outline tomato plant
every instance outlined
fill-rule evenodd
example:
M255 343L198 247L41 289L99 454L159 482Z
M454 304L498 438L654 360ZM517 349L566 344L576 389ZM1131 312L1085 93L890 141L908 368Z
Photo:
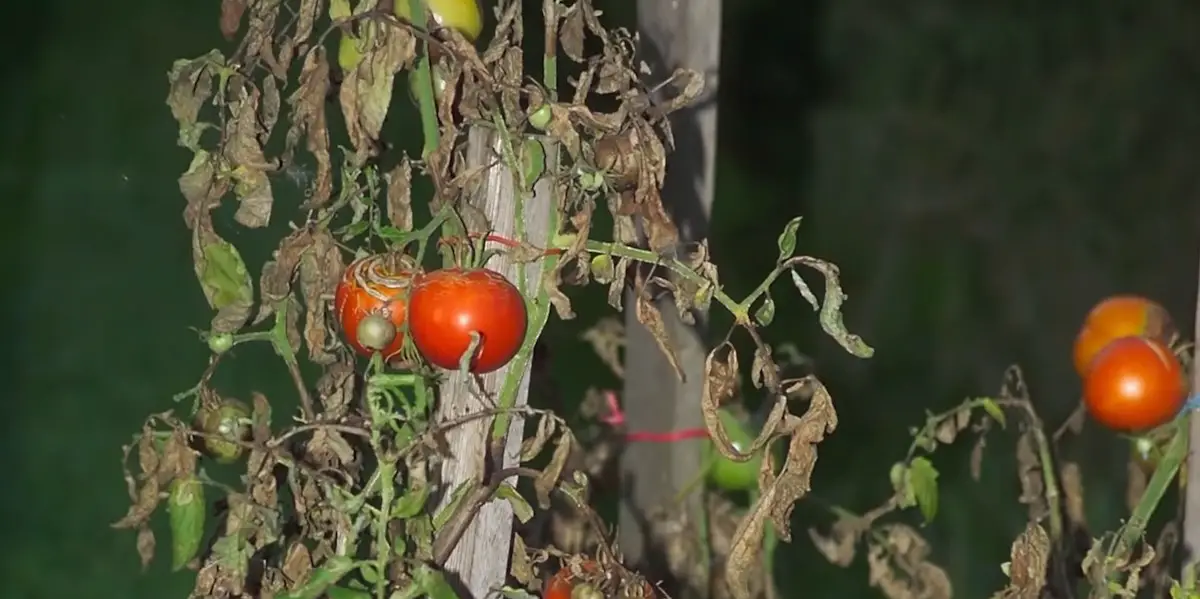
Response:
M755 488L758 484L758 475L763 459L761 451L748 461L740 462L724 457L716 449L710 440L706 445L706 460L713 460L707 475L709 484L725 491L745 491ZM745 452L756 438L741 420L728 410L722 409L717 412L728 437L736 449Z
M406 316L406 294L414 279L421 271L414 259L404 254L391 253L366 256L350 263L335 290L334 313L347 343L360 354L369 356L378 350L386 361L400 354L405 339L401 332ZM391 325L381 327L378 320L367 318L371 316L378 316Z
M1084 380L1084 400L1091 417L1112 430L1131 431L1146 430L1166 423L1176 416L1186 401L1186 385L1181 364L1168 347L1158 340L1141 337L1124 337L1110 343L1095 357Z
M1075 367L1080 376L1085 376L1093 360L1109 343L1126 336L1146 336L1169 344L1173 331L1173 325L1166 309L1156 302L1139 296L1123 295L1109 297L1099 303L1088 313L1075 341L1073 350Z
M565 565L549 579L543 590L543 599L602 599L606 596L634 597L629 592L607 593L601 591L601 586L623 586L618 576L621 572L614 571L612 577L603 571L599 563L593 559L581 562L578 575L570 566ZM643 598L650 599L657 596L654 588L648 581L635 579L634 584L640 583ZM616 589L620 591L628 589Z
M527 313L524 299L516 287L501 274L485 269L448 268L431 272L418 278L414 285L409 302L410 329L414 344L423 357L433 365L450 370L457 369L463 355L470 347L472 331L479 334L480 342L470 365L471 373L485 373L497 370L509 362L520 349L526 335Z

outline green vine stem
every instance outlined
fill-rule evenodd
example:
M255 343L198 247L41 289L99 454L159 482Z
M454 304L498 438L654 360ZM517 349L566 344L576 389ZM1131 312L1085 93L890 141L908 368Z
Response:
M409 75L417 78L415 86L422 126L423 140L422 160L427 160L440 144L440 135L433 90L433 82L431 65L429 53L430 45L428 41L422 40L420 56L416 69ZM409 12L418 22L413 26L422 26L429 21L426 12L426 4L424 0L407 0L409 4Z
M1191 416L1184 416L1173 422L1176 430L1142 496L1129 518L1119 530L1115 541L1107 553L1108 558L1128 555L1142 538L1149 521L1163 497L1175 478L1188 452L1188 423Z

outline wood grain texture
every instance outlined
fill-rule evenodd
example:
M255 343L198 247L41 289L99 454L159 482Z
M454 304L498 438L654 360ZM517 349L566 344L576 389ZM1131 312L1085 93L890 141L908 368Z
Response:
M676 68L694 69L705 76L705 90L697 104L670 117L677 148L669 156L663 199L680 232L682 242L707 238L714 192L717 121L716 98L720 40L721 0L638 0L638 12L641 56L651 69L646 82L652 86L668 78ZM680 383L647 330L636 319L633 298L626 294L626 374L623 404L631 429L661 431L701 427L700 398L703 364L707 351L704 328L705 315L697 314L698 327L684 325L670 300L659 305L686 378ZM644 444L628 447L621 458L622 481L627 484L620 510L619 544L629 562L642 565L652 577L664 574L658 565L648 561L644 535L644 516L651 510L674 497L697 474L701 465L701 440L666 444ZM690 514L699 513L701 503L694 493L687 505Z
M513 529L513 512L508 502L494 500L484 505L445 564L445 569L458 575L464 587L474 598L481 599L505 582L510 557ZM516 196L511 173L497 160L500 139L484 129L474 129L469 134L468 161L471 166L496 163L484 175L484 182L472 203L483 211L494 232L509 238L516 238ZM444 461L441 474L445 491L442 501L448 501L454 489L464 482L482 480L486 466L488 438L492 427L492 419L479 419L450 431L446 438L452 457ZM437 413L438 421L450 420L491 407L511 367L507 366L497 371L481 376L484 393L458 373L453 373L443 388L450 391L440 397ZM530 242L544 247L547 242L548 225L552 207L550 186L544 180L535 187L535 197L524 202L523 217ZM522 268L501 255L492 258L486 266L507 276L516 284L522 270L526 280L525 289L536 289L540 283L540 261ZM513 417L505 446L503 468L517 466L524 425L523 418ZM526 366L517 394L516 406L528 404L529 370Z

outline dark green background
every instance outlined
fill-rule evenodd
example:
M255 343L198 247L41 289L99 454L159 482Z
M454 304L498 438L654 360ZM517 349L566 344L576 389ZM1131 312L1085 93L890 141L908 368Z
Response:
M842 0L832 3L729 1L725 27L720 157L713 248L734 295L750 289L770 266L778 224L803 213L802 249L840 262L849 294L848 323L879 349L875 360L858 364L820 336L804 303L783 299L771 340L793 342L813 357L835 393L843 425L822 450L814 492L824 500L862 511L887 495L889 458L904 455L907 426L968 396L994 392L1008 363L1023 363L1038 404L1054 425L1071 410L1078 393L1068 354L1074 328L1089 305L1108 292L1134 291L1160 298L1190 332L1196 284L1200 41L1186 29L1199 17L1195 4L1174 0L1052 3ZM207 352L188 327L204 327L209 314L191 272L189 242L175 179L188 163L163 100L170 61L201 54L216 43L217 2L63 1L34 3L6 20L0 189L4 202L6 311L3 502L3 595L16 598L184 597L188 575L170 576L160 559L145 576L138 571L131 534L108 529L127 506L119 468L120 449L148 413L168 408L170 395L193 384ZM970 483L960 451L934 459L942 471L943 511L928 532L961 597L985 596L1004 582L998 568L1022 522L1007 440L995 439L982 483ZM802 530L828 521L821 506L809 502L797 509L795 542L780 559L784 585L812 597L868 596L861 559L847 574L819 560ZM1122 505L1123 445L1091 428L1067 453L1087 456L1089 510L1096 528L1112 526ZM577 397L587 383L614 384L575 339L579 328L553 322L554 374L567 398ZM236 393L278 389L279 364L244 351L219 382ZM234 236L256 264L270 235ZM603 313L598 296L578 294L583 325Z

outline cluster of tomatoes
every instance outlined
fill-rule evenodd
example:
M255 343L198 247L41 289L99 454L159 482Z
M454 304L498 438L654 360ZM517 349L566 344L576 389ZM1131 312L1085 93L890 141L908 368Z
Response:
M335 290L334 312L348 344L365 357L378 351L388 362L400 356L408 339L426 362L444 369L457 370L465 353L476 344L467 369L479 375L504 367L516 355L526 338L527 312L523 295L502 275L489 269L456 267L424 272L412 257L399 252L365 256L351 263ZM408 337L403 333L407 324Z
M1113 296L1099 303L1088 314L1074 345L1074 359L1076 370L1083 379L1083 396L1085 405L1092 418L1110 429L1126 432L1142 432L1170 422L1180 411L1186 402L1188 386L1183 368L1171 346L1175 333L1170 317L1163 306L1146 298L1134 296Z

